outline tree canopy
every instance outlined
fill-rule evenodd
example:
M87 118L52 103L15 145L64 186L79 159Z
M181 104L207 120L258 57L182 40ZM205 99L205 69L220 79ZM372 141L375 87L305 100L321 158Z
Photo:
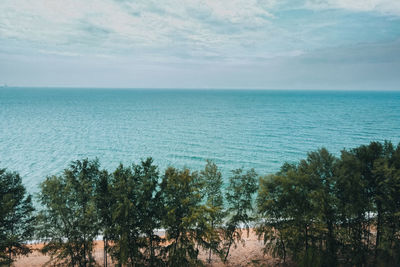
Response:
M368 145L363 145L353 149L342 151L340 157L335 157L323 148L308 154L307 158L296 164L284 164L278 173L261 178L257 200L258 213L261 220L257 228L258 235L264 239L266 252L271 252L285 261L288 257L301 266L394 266L400 264L400 254L398 249L400 244L400 207L399 203L400 187L400 144L396 148L389 142L372 142Z
M151 158L129 165L120 164L112 173L101 169L98 160L85 159L74 161L60 175L49 176L41 183L38 198L41 205L36 217L32 204L32 197L27 194L19 174L0 169L0 264L10 264L16 255L30 253L27 241L37 238L45 243L42 252L50 255L52 263L73 266L92 266L97 265L93 254L94 242L101 234L104 244L104 266L108 264L107 255L111 256L113 264L120 266L200 266L204 264L199 257L201 251L206 252L209 264L213 255L227 261L232 247L244 242L243 232L254 227L260 239L264 241L263 251L283 261L303 266L400 266L400 144L396 146L387 142L374 142L351 149L344 149L337 157L324 148L309 152L306 158L293 163L284 163L278 172L261 177L253 170L235 169L224 183L221 171L213 161L207 161L205 167L199 172L184 168L169 167L161 174Z
M34 222L35 218L33 213L34 209L32 205L32 199L31 195L27 194L21 178L19 174L15 172L10 172L5 169L0 169L0 265L5 264L11 264L14 255L26 255L31 251L25 243L33 238L34 228Z
M95 195L95 186L100 177L99 164L97 160L91 160L85 159L75 161L59 176L49 176L40 185L41 191L38 197L43 208L38 215L39 222L38 237L46 243L41 252L52 255L57 262L74 266L91 266L95 264L93 256L93 242L99 234L100 227Z

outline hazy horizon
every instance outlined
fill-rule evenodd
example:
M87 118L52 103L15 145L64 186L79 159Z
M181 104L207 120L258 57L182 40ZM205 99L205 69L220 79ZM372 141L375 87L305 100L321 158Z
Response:
M380 92L400 92L400 88L398 89L376 89L372 88L368 89L350 89L346 88L330 89L329 88L321 89L316 88L312 89L305 89L299 88L295 89L285 88L244 88L240 87L236 88L222 88L206 87L202 88L196 87L191 88L187 87L166 88L158 87L103 87L85 86L87 87L79 86L71 86L67 87L63 86L15 86L7 84L0 84L0 89L4 88L13 89L52 89L59 90L57 89L86 90L145 90L176 91L195 90L204 91L264 91L277 91L288 92L292 91L297 92L312 92L316 91L325 92Z

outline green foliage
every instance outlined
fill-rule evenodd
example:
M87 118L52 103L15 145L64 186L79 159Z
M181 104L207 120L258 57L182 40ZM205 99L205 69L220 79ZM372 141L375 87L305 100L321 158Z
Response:
M285 262L289 255L294 261L298 261L308 253L310 241L312 233L310 228L312 220L312 204L310 200L310 194L309 181L306 176L299 172L298 168L294 166L290 168L284 169L279 173L261 178L257 200L258 211L262 221L256 230L260 237L264 236L265 252L270 252L275 256L281 257Z
M99 227L95 193L95 187L100 175L98 160L91 161L86 159L72 162L69 168L64 170L63 174L59 176L50 176L40 185L41 191L39 195L39 199L44 209L40 212L39 217L40 224L38 237L46 243L41 252L48 253L52 256L56 256L54 260L59 263L74 266L90 266L95 264L92 253L93 249L93 241L99 233Z
M138 177L135 176L130 167L125 167L121 164L114 172L112 176L112 195L113 199L112 214L112 224L108 226L110 227L110 238L113 240L114 244L111 248L111 255L117 260L120 265L125 264L132 264L140 259L140 248L139 237L140 233L139 226L139 214L137 213L138 205L138 194L137 189Z
M105 170L100 172L99 179L96 181L95 196L96 205L99 218L99 222L100 232L103 236L104 250L104 266L108 266L107 257L107 251L109 250L109 246L108 242L112 233L110 232L112 223L112 214L113 198L111 194L111 177L109 173Z
M340 212L346 215L347 221L346 225L347 230L342 235L341 243L343 243L345 248L350 248L351 253L347 254L346 261L356 265L371 264L377 265L389 262L396 262L396 254L393 247L396 242L396 234L399 228L394 225L392 221L397 219L392 215L395 215L398 206L395 199L399 192L398 175L399 169L396 151L390 142L381 143L377 142L372 142L368 145L363 145L349 151L342 151L340 172L341 171L340 181L338 188L341 191L339 195L342 204ZM394 236L394 239L389 236Z
M133 166L135 176L138 177L137 182L138 180L137 186L139 194L137 201L138 201L138 210L141 235L141 240L143 251L143 263L149 266L160 266L161 262L159 256L161 247L160 244L163 241L160 236L155 233L156 229L161 228L161 224L163 204L162 202L159 181L159 175L157 167L153 163L152 158L148 158L140 163L142 164Z
M319 265L328 266L337 266L337 260L336 256L337 252L336 232L337 228L337 205L338 201L335 190L337 175L337 165L338 159L331 154L324 148L309 153L307 159L300 162L299 167L299 171L303 176L307 177L308 183L304 186L308 188L309 195L308 199L311 207L308 217L308 232L310 232L310 238L307 237L311 244L306 243L306 251L305 253L308 265L319 266Z
M32 205L31 196L26 194L26 190L22 183L21 177L16 172L7 172L6 169L0 169L0 265L5 264L11 264L15 255L26 255L31 251L24 243L32 238L34 229L34 217L33 215L34 209Z
M237 245L237 242L245 243L242 237L242 226L246 229L248 234L250 226L249 223L253 221L253 196L257 189L257 175L253 168L245 173L244 174L242 169L232 170L232 175L229 179L229 183L226 194L227 210L227 218L224 233L224 239L225 254L224 261L226 261L232 245Z
M0 264L11 264L12 256L31 252L25 242L33 237L34 226L37 226L37 237L45 243L42 252L50 254L55 264L75 266L91 266L96 264L92 255L94 239L100 234L104 237L105 254L110 253L115 263L120 266L195 266L204 264L198 258L200 248L209 252L209 263L213 252L226 261L232 246L244 241L242 234L243 228L248 232L257 215L258 221L256 232L264 241L264 252L301 266L400 266L400 144L395 147L389 142L373 142L353 149L342 151L339 159L323 148L307 154L307 158L295 164L284 163L278 173L260 178L257 186L257 175L254 170L245 171L238 169L233 171L225 192L225 200L222 191L222 175L215 163L209 161L200 173L169 167L161 178L151 158L125 168L121 163L112 174L100 169L98 161L82 160L73 162L60 176L49 176L40 186L39 200L43 207L35 221L30 196L26 194L19 175L0 169ZM258 188L257 212L253 211L254 194ZM165 240L155 232L162 227L166 230Z
M209 249L209 255L208 262L211 263L211 256L212 252L216 253L222 257L222 251L220 247L222 241L221 238L221 231L220 231L223 227L223 219L225 215L224 211L224 207L222 189L222 175L217 166L213 161L207 160L207 163L204 169L200 172L201 180L204 184L204 192L203 197L205 198L206 202L209 212L208 216L208 220L211 226L211 231L205 247Z
M257 200L257 205L261 221L257 229L258 235L264 239L265 251L281 258L285 261L288 256L300 266L364 266L368 265L379 266L392 266L399 265L400 216L400 145L395 149L390 142L381 143L372 142L368 145L349 150L343 150L339 159L332 155L324 148L308 154L308 158L296 164L284 164L277 174L261 178Z
M101 227L101 232L106 239L110 234L108 231L108 226L112 224L112 213L113 197L111 194L111 176L105 169L99 173L99 178L96 182L95 186L95 196L96 206L98 211L100 227Z
M109 248L114 259L121 265L134 265L159 266L161 262L159 255L161 238L155 234L155 230L160 228L161 223L162 205L159 187L159 176L157 168L153 163L152 159L148 158L140 164L129 167L125 167L121 164L113 173L110 185L110 192L111 200L109 205L111 208L110 213L105 215L107 218L111 214L111 220L106 225L106 232L114 244Z
M196 244L202 245L206 242L207 238L212 230L209 223L206 215L209 211L208 207L202 203L202 198L201 194L203 185L199 179L197 172L191 172L187 169L179 170L170 166L165 172L161 186L162 195L164 206L163 226L165 227L167 240L168 244L165 248L165 254L167 257L167 266L193 266L202 264L198 258L199 250Z

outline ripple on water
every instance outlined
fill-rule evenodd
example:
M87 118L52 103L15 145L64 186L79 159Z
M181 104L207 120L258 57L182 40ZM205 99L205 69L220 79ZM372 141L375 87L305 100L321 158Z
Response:
M59 174L72 160L98 157L103 167L112 170L121 162L127 165L151 155L162 170L170 165L199 169L203 167L206 159L213 159L220 167L225 177L229 176L230 170L242 167L255 169L260 174L275 173L284 161L295 162L306 156L308 151L324 146L337 155L344 148L349 148L375 140L381 141L388 139L397 144L400 140L400 93L354 92L226 91L120 90L10 89L0 90L0 166L20 172L30 192L36 192L41 181L48 175Z

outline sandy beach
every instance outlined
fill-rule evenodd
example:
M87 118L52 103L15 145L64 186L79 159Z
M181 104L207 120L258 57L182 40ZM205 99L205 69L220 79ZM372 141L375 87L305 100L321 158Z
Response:
M225 264L216 256L212 256L212 264L206 264L206 266L221 267L257 266L274 266L278 261L269 255L263 255L262 248L263 250L263 243L257 239L254 231L250 231L248 238L246 233L244 233L245 245L239 244L236 248L232 246L230 255L226 264ZM45 266L48 261L49 263L50 257L42 254L38 251L42 246L42 244L34 244L36 245L31 245L33 252L27 256L20 257L14 262L14 266L19 267L31 266L34 267ZM96 241L94 256L98 264L101 266L103 265L103 241ZM205 263L208 258L208 251L201 251L199 258ZM111 263L110 266L114 266Z

